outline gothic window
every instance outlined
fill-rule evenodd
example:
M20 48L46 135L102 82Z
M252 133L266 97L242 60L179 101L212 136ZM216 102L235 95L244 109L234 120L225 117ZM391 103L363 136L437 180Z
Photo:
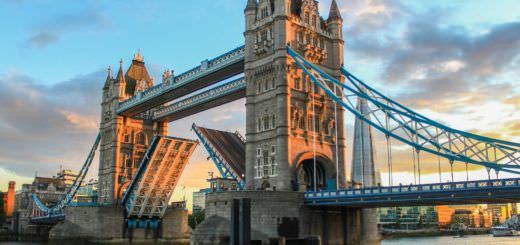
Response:
M265 8L262 8L261 13L261 17L262 19L267 17L268 16L269 16L268 8L267 7L263 7Z
M271 117L271 127L273 130L276 126L276 118L275 114L272 114Z
M124 138L124 143L131 143L131 133L129 131L125 131Z
M145 136L143 132L139 132L137 135L136 144L143 145L147 144L146 143Z
M304 39L303 41L303 32L299 31L301 32L298 32L298 41L301 43L303 43Z
M298 90L301 90L301 79L299 78L295 78L294 81L294 88Z
M261 92L261 82L259 81L257 81L257 93L260 94Z
M318 117L314 120L316 120L315 123L316 121L315 130L318 134L319 133L321 132L321 123L319 121L319 117L320 116L316 115Z
M275 80L274 77L271 81L271 89L274 89L276 84L275 85Z
M306 44L310 44L311 40L311 38L310 34L307 34L306 37L306 41L305 42Z
M273 154L271 157L271 171L270 171L272 176L278 175L277 174L277 164L275 160L275 156Z
M305 129L305 120L304 120L302 115L300 113L299 118L299 128L304 129Z
M257 156L255 169L256 171L256 177L262 177L262 173L263 167L261 151L262 151L261 148L257 148Z
M125 166L126 164L126 168L132 168L132 160L128 155L126 159L125 162L126 160Z
M263 153L263 164L264 162L263 170L263 174L264 176L268 176L269 174L269 152L266 150L264 150Z
M265 91L269 90L269 85L268 81L265 81L264 85L264 89Z
M312 26L316 28L318 27L317 23L317 19L316 15L313 15L312 18Z
M310 24L310 16L309 12L305 12L305 20L304 18L305 23Z
M263 119L264 129L265 130L269 130L269 116L267 115L265 115Z
M260 116L257 121L257 131L260 132L262 131L262 120Z
M267 30L263 30L265 31L261 31L261 41L263 41L267 40Z

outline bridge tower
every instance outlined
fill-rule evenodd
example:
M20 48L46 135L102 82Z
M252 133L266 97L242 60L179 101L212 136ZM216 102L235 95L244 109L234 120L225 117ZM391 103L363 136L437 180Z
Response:
M345 139L343 109L335 108L332 100L317 88L313 88L310 78L293 63L286 50L288 45L338 79L341 79L340 70L343 60L342 18L337 5L334 0L327 20L319 15L317 0L249 0L245 12L246 25L245 38L246 42L245 75L247 83L246 116L246 174L247 188L254 190L260 189L269 190L304 191L315 186L314 179L316 179L316 187L322 189L334 189L338 183L342 188L345 184Z
M119 102L133 96L139 96L139 93L153 85L153 80L149 75L145 65L144 59L140 53L134 56L131 64L125 74L123 70L123 62L121 59L119 70L115 78L111 75L111 69L109 68L107 78L103 90L100 130L102 137L100 146L99 171L99 202L110 203L118 202L135 174L148 147L155 134L163 135L167 134L167 122L154 122L146 119L148 115L144 114L133 117L118 116L116 112Z

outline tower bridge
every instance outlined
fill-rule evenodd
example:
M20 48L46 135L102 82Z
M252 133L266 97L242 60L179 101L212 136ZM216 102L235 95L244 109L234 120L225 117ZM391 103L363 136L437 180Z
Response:
M192 125L193 130L224 178L237 180L240 191L207 194L206 221L198 226L191 238L195 244L204 244L227 239L235 240L230 224L236 217L231 214L231 204L236 198L250 200L251 234L237 236L241 239L267 240L272 237L297 238L312 235L319 236L326 244L357 244L361 242L378 242L374 207L424 205L482 202L489 203L519 201L520 179L495 179L429 184L421 184L421 154L431 154L449 161L451 168L455 164L473 164L495 172L520 173L520 144L481 136L457 130L430 119L391 99L350 73L343 65L344 60L343 21L337 5L333 0L327 19L321 17L315 0L248 0L245 12L245 45L208 60L180 75L165 72L160 83L154 85L140 53L136 55L125 73L122 60L115 78L110 68L103 89L100 134L73 187L57 205L48 208L36 195L33 200L45 215L33 218L34 222L65 220L57 225L53 234L83 237L100 231L110 238L131 237L142 229L163 230L162 237L178 238L186 234L186 213L169 211L168 202L181 174L198 142L168 136L168 123L241 98L246 98L246 136ZM390 178L392 173L392 141L398 141L410 146L414 157L414 183L409 186L380 186L375 182L374 153L373 129L386 136L387 162ZM88 209L71 206L70 200L89 169L96 148L99 148L99 203ZM350 180L352 184L347 184L345 111L356 116ZM71 231L67 226L84 227L87 214L96 228Z

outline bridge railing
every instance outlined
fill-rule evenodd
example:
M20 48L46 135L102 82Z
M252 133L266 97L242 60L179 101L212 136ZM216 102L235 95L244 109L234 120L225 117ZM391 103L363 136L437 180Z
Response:
M327 191L309 192L305 193L305 199L323 199L347 197L370 195L381 195L394 194L435 192L454 191L465 191L477 189L494 189L501 188L520 187L520 178L512 178L508 179L486 180L468 181L462 182L440 183L413 185L385 186L360 188L356 188L333 191Z
M186 72L174 77L172 83L164 83L158 84L120 103L118 112L121 112L130 108L142 102L164 93L168 92L184 85L221 69L224 67L234 64L244 59L245 55L245 46L241 46L213 59L204 62L200 65Z

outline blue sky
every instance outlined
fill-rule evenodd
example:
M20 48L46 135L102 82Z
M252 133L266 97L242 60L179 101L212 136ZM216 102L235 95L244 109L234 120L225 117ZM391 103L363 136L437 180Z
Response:
M0 29L2 33L0 40L0 142L0 190L5 190L9 178L24 182L30 181L36 171L41 175L52 175L60 166L75 169L83 162L98 129L101 89L109 65L117 68L120 57L128 64L136 50L141 49L149 70L157 79L166 67L180 73L198 64L201 60L212 57L241 45L243 40L245 0L151 1L48 1L0 0ZM345 21L345 65L352 72L389 95L417 110L456 128L520 142L520 73L520 4L516 0L486 1L418 1L338 0ZM171 135L194 138L188 127L194 122L221 129L244 131L244 101L236 102L171 124ZM190 190L204 186L203 177L214 168L207 160L203 148L198 148L187 170L198 174L184 178L180 184ZM321 0L319 9L326 18L331 0ZM399 170L403 178L409 178L409 170L403 165ZM347 131L351 132L352 118L348 118ZM401 162L408 161L402 152ZM204 118L212 118L210 123ZM382 161L379 165L384 170Z

